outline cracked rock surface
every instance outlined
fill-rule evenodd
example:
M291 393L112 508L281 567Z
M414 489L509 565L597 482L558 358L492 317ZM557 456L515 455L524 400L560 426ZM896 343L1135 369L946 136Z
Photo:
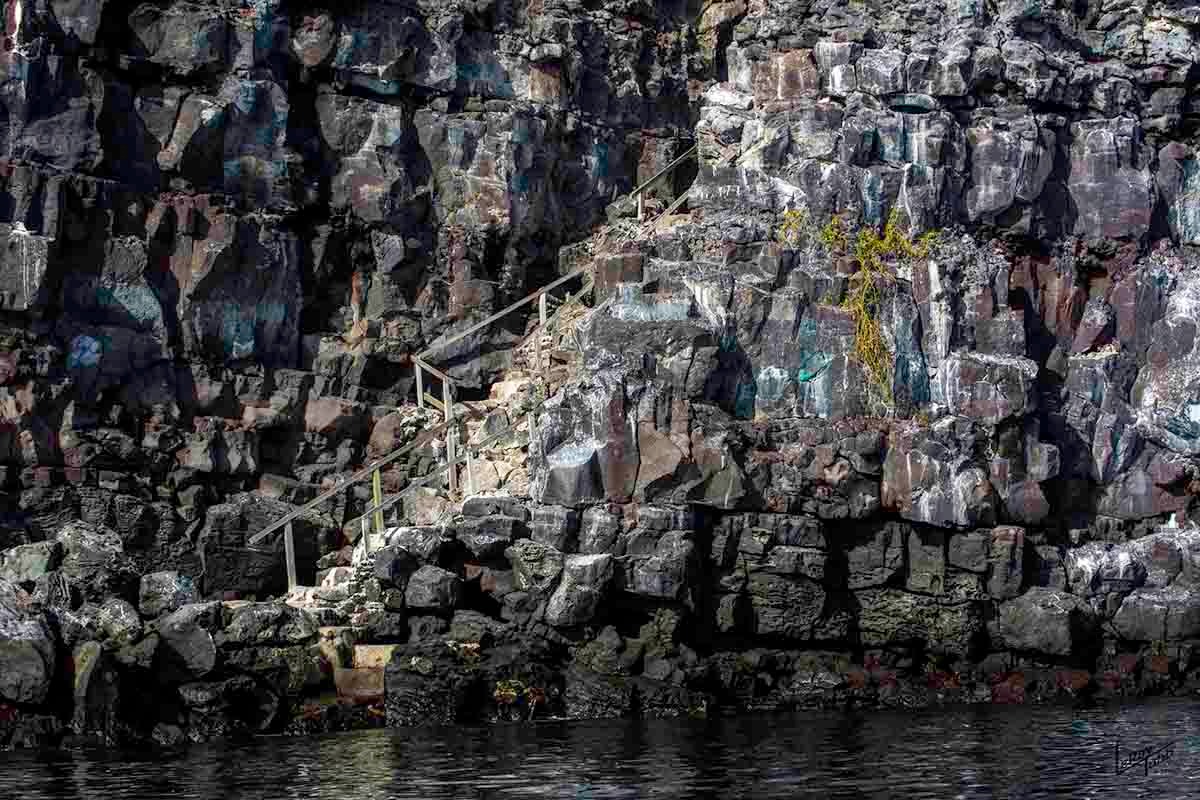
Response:
M0 747L80 737L172 743L232 734L559 714L604 717L855 704L902 705L1194 691L1200 686L1200 256L1196 10L1167 3L763 2L296 3L10 0L4 4L0 136ZM415 408L411 357L573 269L587 266L595 287L545 342L547 369L531 369L520 315L437 351L434 362L475 406L459 441L483 442L533 414L535 428L491 442L458 479L475 497L449 497L443 480L408 495L364 558L356 521L372 494L361 484L293 523L301 588L288 595L280 540L248 549L248 536L439 423L438 413ZM394 494L437 468L445 450L426 442L382 472L383 492ZM638 226L628 192L694 146L697 154L646 195L650 217L687 195L669 216Z

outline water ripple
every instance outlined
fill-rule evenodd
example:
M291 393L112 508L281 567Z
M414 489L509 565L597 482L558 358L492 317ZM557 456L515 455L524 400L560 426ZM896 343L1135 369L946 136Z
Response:
M777 715L703 721L599 722L374 731L299 739L271 738L197 746L177 753L117 753L106 751L0 754L0 798L31 800L144 800L163 797L172 800L399 800L547 798L578 800L691 797L732 798L914 798L980 800L995 798L1155 798L1171 800L1200 797L1200 703L1175 700L1077 712L1064 708L981 708L845 715ZM1118 738L1127 750L1175 742L1174 758L1145 775L1140 767L1116 776L1113 749Z

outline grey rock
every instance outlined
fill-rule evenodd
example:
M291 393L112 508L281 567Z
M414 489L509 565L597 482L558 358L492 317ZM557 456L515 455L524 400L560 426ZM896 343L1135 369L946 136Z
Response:
M8 581L0 579L0 696L10 703L39 704L45 701L55 674L56 652L54 639L42 616L29 608L27 595Z
M118 728L120 692L119 674L110 658L98 642L86 642L75 649L73 656L74 664L74 708L71 726L74 732L81 734L97 733L107 740L115 740Z
M768 555L764 569L777 574L784 575L802 576L819 583L825 579L828 555L825 551L815 548L785 546L772 547Z
M439 529L434 527L403 527L388 531L388 544L401 549L409 554L420 563L428 564L436 562L446 540Z
M991 537L989 531L972 531L972 532L952 534L949 538L948 551L948 561L949 565L957 568L974 572L986 572Z
M373 572L376 579L385 587L396 587L402 589L406 586L408 577L420 567L420 562L410 551L398 545L389 545L374 552Z
M869 647L879 647L918 643L923 644L929 652L951 656L965 656L971 652L972 642L984 628L981 611L975 603L944 602L937 599L894 589L866 589L855 594L861 606L858 621L863 644Z
M191 578L174 571L164 571L142 575L139 592L139 610L144 617L156 618L164 614L173 612L185 605L196 602L200 599L195 585Z
M1122 638L1139 642L1176 641L1192 638L1200 634L1200 592L1196 587L1182 585L1165 588L1138 589L1125 597L1112 620L1113 627Z
M463 499L461 513L466 517L488 517L498 515L517 519L520 522L527 522L529 518L529 510L525 503L516 498L500 496L474 495Z
M1025 546L1025 529L1009 526L995 528L991 533L988 555L988 567L987 590L992 597L1000 600L1013 598L1019 595L1023 580L1023 566Z
M219 640L221 647L233 646L294 645L314 641L317 634L317 621L306 611L280 602L239 605L224 610L224 622Z
M446 570L430 565L426 565L417 570L409 579L405 593L406 604L410 609L441 611L450 610L457 605L460 593L461 581L457 575Z
M812 638L814 626L822 614L826 594L819 584L812 580L765 574L751 576L747 589L753 613L753 632L766 636L775 636L799 640Z
M562 552L572 552L580 526L580 514L577 510L558 506L539 506L534 509L530 529L530 534L533 541L553 547Z
M195 678L204 677L215 668L217 660L217 649L212 632L219 631L221 619L221 608L219 603L195 603L188 604L156 621L154 628L160 639L157 655L168 673Z
M136 592L139 580L134 564L124 550L124 544L119 533L103 526L76 521L67 524L60 530L56 539L63 549L63 558L60 568L61 572L77 584L87 599L99 602L112 595L131 597Z
M633 559L626 569L628 580L625 588L631 593L647 597L674 600L682 599L689 587L689 579L693 573L696 554L694 543L688 539L686 532L672 531L663 535L656 546L653 556Z
M586 623L593 618L613 577L613 557L608 554L568 555L564 559L562 579L548 601L545 618L548 624L556 626L572 626Z
M885 584L904 569L909 532L906 525L895 523L886 523L873 533L868 532L859 536L856 546L847 548L848 588L855 590Z
M617 541L620 525L620 521L616 514L611 512L602 506L591 506L584 511L578 536L580 553L587 554L611 553Z
M521 521L512 517L493 515L482 517L468 517L454 524L454 528L457 538L472 554L475 558L485 560L494 560L502 557L506 548L521 531L523 527Z
M907 586L910 590L930 594L940 594L943 590L946 578L946 537L939 531L914 531L908 538L908 567Z
M26 545L20 545L9 549L0 554L0 578L15 584L27 584L35 582L41 577L57 568L62 556L62 548L60 542L38 542Z
M118 598L111 598L98 609L97 619L101 633L107 643L113 650L132 645L141 637L143 629L142 622L136 609L129 603Z
M1056 656L1069 656L1091 640L1098 630L1099 622L1090 606L1071 594L1042 587L1033 587L1023 594L1000 605L999 631L1005 645L1012 649L1038 652Z
M562 553L553 547L530 540L521 540L514 543L506 552L506 556L512 565L517 588L540 594L547 594L554 588L563 569L564 557Z

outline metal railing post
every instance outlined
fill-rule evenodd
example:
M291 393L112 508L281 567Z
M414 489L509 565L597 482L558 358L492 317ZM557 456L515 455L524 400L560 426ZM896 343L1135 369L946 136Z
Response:
M469 442L465 446L466 465L467 473L467 493L472 496L476 493L473 470L473 460L471 448Z
M539 299L539 316L540 322L539 327L536 333L537 341L538 363L538 371L541 378L548 388L549 382L549 369L550 355L549 353L543 362L541 342L547 327L548 318L547 301L547 294L543 293Z
M289 592L297 586L297 579L293 524L289 521L285 527L284 541L285 549L285 557L288 586Z
M453 402L449 383L443 380L443 399L445 420L447 424L446 439L447 464L453 465L456 459L456 433L453 421ZM458 491L457 469L451 465L448 471L449 490L452 495Z
M535 376L540 376L542 369L542 354L541 331L540 327L533 332L534 340L534 367L533 371Z
M377 468L373 473L372 480L373 502L378 507L382 502L383 494L382 490L381 473ZM382 537L384 532L384 518L382 510L377 510L374 515L375 529L375 533ZM366 553L371 553L370 541L368 540L366 544Z
M417 396L417 405L420 409L425 407L423 372L419 362L414 360L413 364L415 373Z

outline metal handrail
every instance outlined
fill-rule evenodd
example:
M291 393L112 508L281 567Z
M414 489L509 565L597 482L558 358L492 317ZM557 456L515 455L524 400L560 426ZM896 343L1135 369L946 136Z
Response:
M585 280L584 284L577 293L568 295L559 306L550 314L545 323L541 324L536 328L517 342L513 349L519 349L523 347L535 336L540 336L546 326L556 323L559 316L572 302L577 300L594 288L594 279L589 276Z
M363 481L377 471L393 463L402 457L438 438L453 421L442 423L426 431L425 435L378 459L352 474L350 478L323 492L304 505L271 524L247 540L247 545L255 545L271 534L279 530L338 494ZM478 412L468 406L468 412L474 416L481 416Z
M415 357L414 361L420 362L421 367L429 370L444 380L449 378L431 369L425 360L431 354L454 344L488 326L523 306L536 300L551 290L586 273L589 269L590 265L575 270L513 303L463 331L443 341L437 341Z
M463 455L439 465L426 475L414 480L396 494L381 502L368 507L357 517L345 524L352 527L353 523L359 522L373 514L387 510L412 492L445 473L450 469L469 462L472 450L481 451L517 431L528 417L526 416L484 440L464 447Z
M416 440L369 464L299 508L273 523L247 540L247 546L252 547L280 529L286 530L285 547L287 553L289 586L295 584L294 549L291 526L293 522L338 494L370 478L374 485L374 504L358 518L358 521L389 508L408 493L461 463L471 464L471 451L481 449L489 443L511 433L521 424L516 422L482 443L465 447L462 457L455 454L455 428L459 422L453 411L454 400L452 391L455 381L447 374L433 367L427 360L430 356L474 334L535 300L539 301L539 324L517 344L518 348L536 336L538 370L541 370L541 333L572 299L577 299L594 286L590 263L555 280L462 331L432 344L412 358L416 382L418 406L424 407L426 397L423 374L427 372L441 380L443 385L442 411L446 419ZM429 443L443 434L447 437L447 463L385 502L382 498L379 471L412 451ZM644 219L643 192L697 152L699 145L694 145L629 193L628 197L637 197L639 222ZM550 291L580 276L585 276L584 286L574 296L570 295L552 315L548 315L546 299ZM477 410L464 404L470 417L482 416ZM670 211L678 208L687 192L672 204ZM455 490L457 473L451 473L451 491ZM532 441L533 420L529 414L530 436ZM382 526L382 517L377 515L377 527ZM603 246L592 258L607 251Z
M690 148L637 187L629 193L629 197L637 197L653 184L675 168L685 160L696 153L698 149L698 143Z
M448 384L454 385L454 380L448 375L433 368L427 361L432 355L474 334L535 300L539 300L543 304L540 327L547 323L543 297L549 292L565 283L590 272L591 264L573 271L544 286L447 339L436 341L412 358L417 375L418 391L418 401L422 400L423 392L422 370L429 372ZM694 144L657 172L632 190L627 196L640 198L641 194L652 185L698 152L698 144ZM671 205L666 214L676 209L687 195L687 191ZM581 295L595 281L588 281L577 296ZM520 344L524 344L537 330L523 338ZM644 216L639 209L639 220Z

